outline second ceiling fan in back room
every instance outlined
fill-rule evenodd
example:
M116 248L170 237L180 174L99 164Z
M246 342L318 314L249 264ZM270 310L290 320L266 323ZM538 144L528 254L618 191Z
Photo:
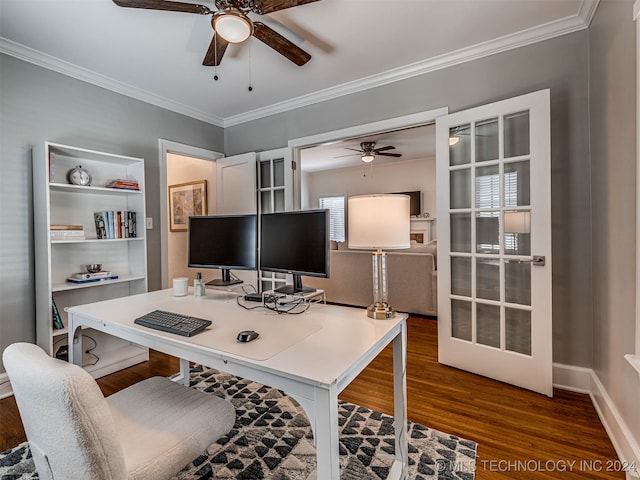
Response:
M247 14L252 13L262 15L305 4L315 2L320 0L215 0L216 12L204 5L164 0L112 0L115 4L121 7L171 11L212 16L211 22L214 30L214 35L202 64L208 66L219 66L229 43L240 43L253 36L297 65L302 66L310 60L311 55L268 26L261 22L251 20Z
M361 155L362 162L366 163L370 163L374 160L377 155L383 156L396 157L401 157L402 155L398 153L392 153L387 150L392 150L396 148L393 146L387 146L375 148L376 142L370 141L365 142L360 142L360 149L356 149L347 147L345 149L354 151L359 153L339 156L333 158L338 158L348 156L357 155Z

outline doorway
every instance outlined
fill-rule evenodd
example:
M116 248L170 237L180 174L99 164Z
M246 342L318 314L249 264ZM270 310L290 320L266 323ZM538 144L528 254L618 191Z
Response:
M160 197L161 201L160 216L161 242L161 284L163 289L169 287L171 278L185 276L191 279L195 274L190 271L187 266L187 245L188 235L186 231L170 231L169 225L168 192L168 186L202 180L206 180L207 190L207 214L216 214L216 160L225 156L221 153L161 139L159 143L160 159Z

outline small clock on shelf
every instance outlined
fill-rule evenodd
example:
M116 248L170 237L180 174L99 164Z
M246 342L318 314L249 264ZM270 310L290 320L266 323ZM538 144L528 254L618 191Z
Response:
M84 186L90 186L92 179L91 173L80 165L79 165L74 168L69 170L67 173L67 179L70 184Z

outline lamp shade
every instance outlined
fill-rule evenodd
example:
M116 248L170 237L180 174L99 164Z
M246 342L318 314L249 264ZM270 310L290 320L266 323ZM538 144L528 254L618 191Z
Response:
M406 195L388 194L378 194L349 197L348 202L348 242L349 248L360 249L404 249L410 247L410 197Z

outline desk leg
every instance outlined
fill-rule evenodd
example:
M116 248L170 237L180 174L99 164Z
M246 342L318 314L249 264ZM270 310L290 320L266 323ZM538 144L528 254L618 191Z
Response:
M395 459L392 471L393 475L389 474L389 478L396 478L402 480L407 478L408 455L407 424L406 376L406 349L407 337L406 322L403 322L401 332L393 339L393 369L394 391L394 418L395 442Z
M180 358L180 373L182 377L182 384L188 387L190 386L190 365L189 360L184 359Z
M81 366L82 366L83 358L83 347L82 349L83 341L82 332L79 325L75 325L72 313L70 314L68 320L68 344L70 348L68 348L68 362ZM76 335L76 330L79 333Z
M183 385L189 387L190 385L190 364L189 360L184 359L180 358L179 360L180 366L180 373L171 377L172 381Z
M319 480L340 480L338 433L338 415L337 390L335 384L328 389L316 388L315 416L316 419L315 440L317 452L317 463L316 478Z

